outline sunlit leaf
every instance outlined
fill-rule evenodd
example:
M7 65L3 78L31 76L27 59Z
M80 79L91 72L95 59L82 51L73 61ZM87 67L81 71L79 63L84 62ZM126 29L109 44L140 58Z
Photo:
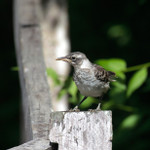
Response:
M126 69L126 62L122 59L117 58L114 58L110 59L101 59L95 62L97 63L97 64L102 66L103 67L107 70L117 72L122 71Z
M77 102L77 94L78 90L77 87L72 79L71 78L70 83L67 89L68 93L72 96L69 98L70 103L76 104Z
M124 73L120 71L118 72L119 71L115 71L116 75L117 78L120 79L125 80L126 78L126 77L125 73ZM117 79L116 78L116 80L117 80Z
M140 118L141 117L137 114L132 114L134 115L131 115L125 118L122 123L121 126L122 129L128 129L126 128L130 129L128 128L134 128L137 124Z
M102 110L107 110L112 108L114 104L114 101L113 100L109 100L109 101L103 103L102 108Z
M57 73L51 68L47 68L47 75L52 78L53 81L55 85L60 85L61 84L61 80L60 82L59 77Z
M122 71L125 72L129 72L136 71L141 69L150 67L150 62L146 63L134 66L129 67Z
M129 82L127 91L127 95L128 97L137 89L144 83L147 77L148 73L147 74L147 70L148 69L144 68L142 69L141 69L135 73L134 73Z
M124 83L120 82L114 82L111 84L120 90L123 91L127 90L126 89L126 85Z
M58 99L59 99L67 93L67 90L66 89L62 89L59 93L58 95Z
M69 95L70 93L72 96L76 96L78 90L77 87L73 81L72 80L68 88Z
M79 106L82 108L86 108L90 107L93 103L97 103L97 100L95 98L89 97ZM82 97L80 101L83 99L83 95Z

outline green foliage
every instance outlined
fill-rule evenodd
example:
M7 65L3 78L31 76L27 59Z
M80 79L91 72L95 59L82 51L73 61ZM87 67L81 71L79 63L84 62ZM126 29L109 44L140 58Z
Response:
M129 81L127 92L127 95L128 97L137 89L144 83L147 77L148 73L146 68L142 68L144 69L141 69L135 73L133 75Z
M109 38L115 39L116 43L120 46L122 46L126 45L130 42L131 36L131 34L128 27L124 26L126 25L116 24L118 25L114 25L109 28L107 33Z
M82 109L86 109L90 107L91 107L92 104L97 104L97 101L94 99L96 98L88 97L86 101L81 104L80 107ZM80 96L80 100L83 99L83 96Z
M110 59L101 59L95 62L98 64L102 66L107 70L113 71L116 72L125 70L127 65L126 64L125 60L117 58L114 58Z
M113 82L111 88L111 90L109 92L109 101L104 102L103 106L103 109L109 109L116 108L124 111L131 112L135 111L137 109L136 108L129 106L125 105L125 104L127 100L137 89L141 87L142 84L146 81L148 73L147 72L147 67L149 67L150 63L148 63L140 65L127 68L127 65L125 60L117 58L113 58L111 59L101 59L96 61L97 64L102 66L103 67L107 70L115 72L118 77L117 80L117 82ZM69 77L65 83L63 83L59 80L59 76L57 74L53 69L49 68L47 70L48 77L49 75L53 80L55 84L55 86L60 85L62 86L62 89L58 96L59 98L65 94L67 93L70 95L69 102L75 105L79 102L77 101L82 99L82 97L78 92L78 90L73 80ZM90 98L90 97L79 107L82 109L88 108L89 107L93 104L97 103L98 102L94 99L96 98ZM129 80L130 81L126 81L126 73L133 71L134 71L137 70L131 77Z
M137 114L134 114L127 116L123 121L120 126L121 129L129 129L130 127L130 129L135 127L140 119L140 116Z
M126 69L127 65L125 61L125 60L117 58L113 58L111 59L101 59L95 62L97 63L97 64L102 66L103 67L107 70L112 71L114 71L119 78L124 79L125 79L125 75L123 71L124 70Z
M110 59L101 59L96 61L97 64L102 66L103 67L107 70L115 72L118 78L117 77L117 82L112 82L111 90L109 92L109 101L104 102L103 106L103 109L109 109L116 108L124 111L131 112L135 111L137 109L136 108L129 106L125 105L125 104L127 100L136 90L140 88L142 84L146 81L148 75L147 70L148 66L149 68L150 63L148 63L140 65L127 68L127 65L125 60L118 58L114 58ZM69 77L65 83L63 83L59 80L59 76L57 74L53 69L49 68L47 70L48 77L49 75L53 80L55 84L55 86L60 85L62 86L62 89L58 96L59 98L65 94L67 93L70 95L69 102L75 105L79 102L77 101L82 99L82 97L78 92L78 90L73 80ZM97 103L97 101L95 101L95 98L91 98L89 97L81 106L80 108L83 109L90 107L93 104ZM127 80L126 82L126 73L133 71L134 71L137 70L131 77L128 82Z
M51 77L52 78L55 85L60 85L61 84L61 80L60 82L59 77L57 73L51 68L47 68L47 75Z

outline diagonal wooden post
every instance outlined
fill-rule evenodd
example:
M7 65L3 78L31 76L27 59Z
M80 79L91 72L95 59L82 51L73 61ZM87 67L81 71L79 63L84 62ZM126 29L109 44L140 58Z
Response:
M14 5L15 13L15 38L17 58L19 67L20 81L21 85L22 97L22 118L21 116L22 122L22 141L28 141L36 138L40 138L48 135L48 131L49 117L51 107L50 100L49 87L47 83L46 70L44 62L42 49L41 36L40 27L38 23L38 18L36 12L36 8L38 4L38 1L32 0L16 0Z

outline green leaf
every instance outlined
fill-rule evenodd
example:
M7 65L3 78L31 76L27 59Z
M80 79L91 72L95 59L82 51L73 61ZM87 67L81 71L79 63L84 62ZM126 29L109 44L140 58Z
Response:
M47 75L52 78L53 81L55 85L60 85L61 84L61 80L60 82L59 77L57 73L56 74L56 70L55 72L52 68L47 68Z
M127 97L131 96L131 94L141 86L145 81L147 77L148 73L147 72L147 68L142 68L144 69L141 69L135 73L133 75L129 81L127 92Z
M103 67L107 70L117 72L125 70L127 65L126 66L126 62L122 59L117 58L113 58L111 59L101 59L95 62L97 63L97 64L102 66Z
M62 98L62 96L64 96L67 92L67 90L66 89L62 89L58 94L58 99Z
M77 103L77 94L78 90L77 87L72 79L70 79L69 82L69 84L67 88L67 92L72 96L69 98L69 102L75 104Z
M127 72L136 71L140 69L146 68L150 67L150 62L149 62L147 63L146 63L134 66L129 67L124 70L123 71L123 72Z
M69 94L71 94L74 98L76 95L78 90L76 85L75 85L74 81L71 81L70 86L69 84L68 90Z
M92 97L88 97L80 106L81 109L82 107L82 109L90 107L92 104L96 103L97 105L97 100L96 99ZM83 99L83 96L79 96L82 97L82 98L80 98L80 101Z
M103 103L102 108L102 110L107 110L112 109L112 108L114 105L114 101L110 99L109 101Z
M125 73L124 73L120 71L119 72L115 72L117 77L118 78L124 80L126 79L126 77ZM116 78L116 80L117 80L117 79Z
M117 77L123 80L127 79L126 78L125 73L121 71L126 70L127 66L126 68L127 64L126 63L123 59L116 58L112 58L110 59L101 59L96 61L96 63L104 68L104 69L115 72Z
M133 114L129 116L124 119L121 125L122 130L123 129L128 129L126 128L130 129L128 128L134 128L137 124L140 118L141 117L137 114Z

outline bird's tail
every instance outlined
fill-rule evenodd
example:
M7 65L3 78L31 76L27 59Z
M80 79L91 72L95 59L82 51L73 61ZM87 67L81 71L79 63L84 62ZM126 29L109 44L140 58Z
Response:
M117 81L115 80L117 77L115 73L111 71L107 71L108 80L112 82Z

